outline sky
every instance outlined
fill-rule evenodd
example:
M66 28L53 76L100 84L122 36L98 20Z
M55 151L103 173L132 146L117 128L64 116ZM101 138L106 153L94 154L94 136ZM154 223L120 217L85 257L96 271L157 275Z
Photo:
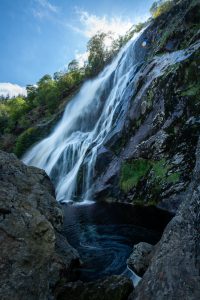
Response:
M132 25L145 20L149 17L149 9L155 0L49 0L0 0L0 94L6 95L7 94L14 95L24 93L26 84L36 84L41 77L46 74L53 75L54 72L65 69L70 61L75 58L82 62L86 59L86 46L89 39L99 30L104 32L113 31L115 37L120 34L124 34Z

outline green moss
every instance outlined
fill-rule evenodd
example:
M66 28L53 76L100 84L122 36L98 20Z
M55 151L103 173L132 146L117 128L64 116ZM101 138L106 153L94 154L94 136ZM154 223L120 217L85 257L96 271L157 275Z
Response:
M135 160L131 162L127 163L127 162L122 165L120 180L120 185L121 189L125 192L127 192L132 188L137 185L141 178L145 176L150 168L151 164L150 165L150 161L142 159L138 159L140 160Z
M30 127L32 128L29 128L25 131L17 138L16 145L14 149L14 153L19 157L32 145L40 139L40 134L38 129L34 127Z
M171 164L168 164L166 160L164 159L162 159L156 162L153 162L153 166L152 169L154 176L154 178L155 182L159 182L160 184L169 183L175 183L179 181L180 177L180 173L176 172L172 173L168 175L169 170L172 168Z
M200 95L200 83L196 83L198 84L190 84L187 88L187 89L182 92L181 93L182 96L186 96L190 97Z
M179 181L180 177L180 173L178 172L171 174L166 178L166 181L169 183L173 183L174 184Z
M139 206L148 206L146 207L151 206L156 206L158 202L159 201L154 200L156 199L151 199L147 202L144 202L144 199L140 198L142 199L135 198L137 199L133 199L133 204Z
M159 179L160 181L164 179L162 178L165 178L167 173L169 169L169 167L170 166L166 165L166 161L167 160L163 159L155 162L153 162L153 166L152 168L155 178Z
M141 118L139 118L138 120L137 118L136 124L136 128L140 128L138 127L140 126L142 122Z
M154 200L156 199L152 199L147 202L147 206L156 206L158 202L159 201Z
M162 159L157 161L153 160L138 159L139 160L134 160L130 162L125 162L122 166L120 178L120 188L126 193L130 191L134 187L136 187L140 180L146 176L148 171L152 170L151 171L149 179L151 180L151 192L155 197L161 192L163 184L168 184L172 183L174 184L179 181L180 177L180 172L175 172L168 174L170 169L172 169L172 165L167 163L166 159Z
M147 97L147 107L148 109L152 107L154 95L154 93L152 89L151 88L148 92Z

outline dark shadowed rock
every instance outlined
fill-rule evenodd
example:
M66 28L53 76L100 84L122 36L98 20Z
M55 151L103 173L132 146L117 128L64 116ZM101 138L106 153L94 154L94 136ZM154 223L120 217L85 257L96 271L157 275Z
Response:
M99 150L98 148L97 158L95 166L95 170L97 174L102 173L106 168L109 164L113 158L113 153L105 147L103 145Z
M59 290L58 291L57 300L64 300L68 299L73 300L126 300L133 289L131 280L125 277L121 276L111 276L105 279L99 280L94 282L84 283L80 281L68 283Z
M128 267L134 271L137 275L141 276L144 274L148 267L151 259L151 253L153 249L153 247L152 245L145 242L140 242L140 243L134 246L133 251L127 261L127 263Z
M12 154L8 154L0 151L0 252L0 298L3 300L28 300L40 300L50 299L55 286L64 278L69 280L71 268L78 262L78 253L68 243L65 238L57 232L62 223L62 211L60 206L56 201L54 195L54 190L48 177L44 171L33 167L27 167Z
M130 300L152 300L157 299L162 300L167 299L171 300L175 299L194 300L200 299L200 225L200 215L199 211L200 203L200 190L199 186L200 178L200 141L199 141L196 153L196 166L193 174L192 181L190 185L185 199L180 206L176 215L168 225L165 230L163 236L158 245L150 265L143 278L133 293L130 297Z

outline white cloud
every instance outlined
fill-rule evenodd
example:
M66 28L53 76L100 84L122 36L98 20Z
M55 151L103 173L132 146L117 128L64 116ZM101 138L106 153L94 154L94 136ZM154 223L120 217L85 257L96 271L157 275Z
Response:
M38 18L42 19L47 17L51 17L53 15L57 14L59 12L59 8L57 6L53 5L47 0L35 0L36 6L33 10L33 15Z
M0 95L6 97L8 94L10 98L11 97L21 95L25 95L25 96L27 95L26 88L24 87L22 87L16 84L8 83L0 83Z
M75 53L75 58L78 62L79 63L79 67L84 67L85 63L86 61L87 63L89 53L87 52L81 53L77 51Z
M113 38L117 38L119 35L123 35L131 28L132 24L132 23L129 18L125 20L120 17L115 17L109 18L106 16L100 17L93 14L90 14L86 11L76 8L76 13L78 14L81 27L71 27L71 28L89 38L93 36L98 32L102 32L107 33L112 32L113 36Z
M137 24L145 21L149 18L149 14L144 15L140 16L134 18L134 22L129 19L123 19L125 18L115 16L110 18L106 16L101 17L93 14L90 14L86 11L80 9L76 7L75 11L79 18L79 26L75 26L71 24L66 23L66 25L74 31L85 36L85 37L90 38L94 36L97 32L103 32L108 34L104 41L105 46L109 49L112 44L113 40L117 39L118 37L126 34L133 26L133 24ZM80 67L84 65L88 58L88 52L80 53L77 49L75 52L75 58L79 63Z
M57 13L58 11L58 7L54 5L53 5L47 0L37 0L37 1L41 6L50 11L54 13Z

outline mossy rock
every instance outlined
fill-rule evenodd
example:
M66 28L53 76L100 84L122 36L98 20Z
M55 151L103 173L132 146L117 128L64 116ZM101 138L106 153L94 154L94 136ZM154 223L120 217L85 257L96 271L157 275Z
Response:
M127 162L123 163L121 171L120 182L120 188L125 192L127 192L132 188L137 185L141 178L142 178L146 175L149 170L151 166L151 164L149 160L142 159L138 159L131 162Z
M177 183L180 179L180 172L172 172L172 165L168 163L166 159L163 159L156 161L155 160L139 159L128 162L123 163L121 170L120 181L120 188L125 194L135 187L143 180L150 181L152 188L152 193L156 196L161 190L163 185L169 184L173 184Z

